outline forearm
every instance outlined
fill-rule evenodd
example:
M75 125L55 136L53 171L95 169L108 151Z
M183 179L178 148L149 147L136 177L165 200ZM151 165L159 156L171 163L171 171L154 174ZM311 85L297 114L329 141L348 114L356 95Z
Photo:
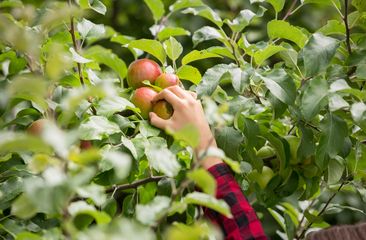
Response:
M211 220L219 225L225 233L225 239L251 239L264 240L268 238L265 235L260 222L257 217L256 213L243 194L230 169L226 164L222 163L222 164L215 165L207 170L213 175L217 182L217 188L216 197L219 199L223 199L230 207L233 218L231 219L225 217L212 210L208 209L205 210L205 215Z

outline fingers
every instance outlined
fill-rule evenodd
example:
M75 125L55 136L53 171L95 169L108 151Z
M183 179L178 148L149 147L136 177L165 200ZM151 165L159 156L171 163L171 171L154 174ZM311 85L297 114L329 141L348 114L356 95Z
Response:
M176 86L172 86L167 88L168 89L178 96L179 98L184 99L188 96L187 95L186 91L181 88L182 87Z
M197 99L197 93L190 91L187 92L195 99Z
M150 121L152 125L156 127L161 129L165 129L167 128L169 124L169 120L165 120L157 116L154 112L150 112L149 115Z
M181 104L181 100L177 95L167 88L160 92L153 100L153 102L157 102L158 100L162 100L164 99L170 103L173 107L174 108L175 108Z

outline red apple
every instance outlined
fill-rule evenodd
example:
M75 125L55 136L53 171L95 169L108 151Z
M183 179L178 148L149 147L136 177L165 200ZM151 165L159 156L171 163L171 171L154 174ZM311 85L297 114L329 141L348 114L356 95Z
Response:
M165 100L161 100L157 102L153 105L153 112L157 114L160 118L165 119L170 119L173 114L173 109L171 105L166 101Z
M150 81L151 84L154 84L156 78L161 75L162 72L159 65L156 62L149 59L138 59L130 64L127 75L127 81L129 86L135 89L144 86L143 81L146 80Z
M141 110L141 116L145 119L147 119L149 114L152 110L153 106L152 101L154 97L158 94L156 91L151 88L147 87L142 87L137 89L136 89L134 93L131 98L131 102L137 107Z
M36 136L40 136L41 135L44 128L46 124L49 124L49 120L45 119L39 119L35 121L28 127L27 132L32 135Z
M92 148L92 144L91 141L87 140L81 140L80 143L80 149L85 150Z
M171 86L178 85L180 81L179 80L178 76L174 74L168 73L162 73L155 81L155 85L163 89Z

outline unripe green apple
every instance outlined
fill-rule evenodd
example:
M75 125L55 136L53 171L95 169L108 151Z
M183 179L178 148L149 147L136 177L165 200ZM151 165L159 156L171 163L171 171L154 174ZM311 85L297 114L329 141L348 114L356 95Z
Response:
M170 73L162 73L155 81L155 85L163 89L171 86L178 85L180 81L179 80L178 76L174 74Z
M41 135L44 128L47 123L48 125L50 121L46 119L39 119L35 121L28 127L27 132L35 136L39 136Z
M262 173L259 173L256 169L252 171L252 172L248 174L248 179L252 181L257 182L259 186L263 189L265 189L265 188L274 175L272 169L266 166L263 166Z
M154 97L158 94L156 91L151 88L147 87L143 87L136 89L134 93L131 98L131 102L137 107L139 108L141 112L141 116L145 119L147 119L149 114L152 110L153 106L152 101Z
M297 164L299 162L297 156L297 152L300 142L300 138L297 137L292 135L289 135L284 137L289 144L290 148L290 156L291 154L290 163L293 164Z
M133 88L135 89L144 86L143 81L146 80L150 81L151 84L155 84L154 83L157 77L161 75L162 72L159 65L154 61L144 58L146 59L139 59L131 63L128 68L127 79L128 85Z
M256 153L256 156L259 158L263 159L270 158L274 156L275 156L276 152L275 151L272 147L268 146L263 146L263 147L259 149Z
M157 114L160 118L165 119L169 119L173 114L173 109L171 105L168 102L164 100L161 100L157 102L153 105L153 112Z

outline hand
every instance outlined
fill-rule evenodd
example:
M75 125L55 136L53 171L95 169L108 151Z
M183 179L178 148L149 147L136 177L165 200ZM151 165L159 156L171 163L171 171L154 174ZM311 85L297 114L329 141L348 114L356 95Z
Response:
M164 99L172 105L174 112L171 118L166 120L158 117L155 113L151 112L149 116L150 118L151 124L159 128L164 129L179 130L187 124L190 124L194 126L199 130L200 142L197 148L195 149L198 153L205 150L210 147L217 147L215 140L204 114L202 106L199 100L197 100L197 95L193 92L184 90L178 86L172 86L163 90L154 98L154 102ZM223 162L218 158L212 157L208 157L201 162L204 168L208 168L214 165Z

